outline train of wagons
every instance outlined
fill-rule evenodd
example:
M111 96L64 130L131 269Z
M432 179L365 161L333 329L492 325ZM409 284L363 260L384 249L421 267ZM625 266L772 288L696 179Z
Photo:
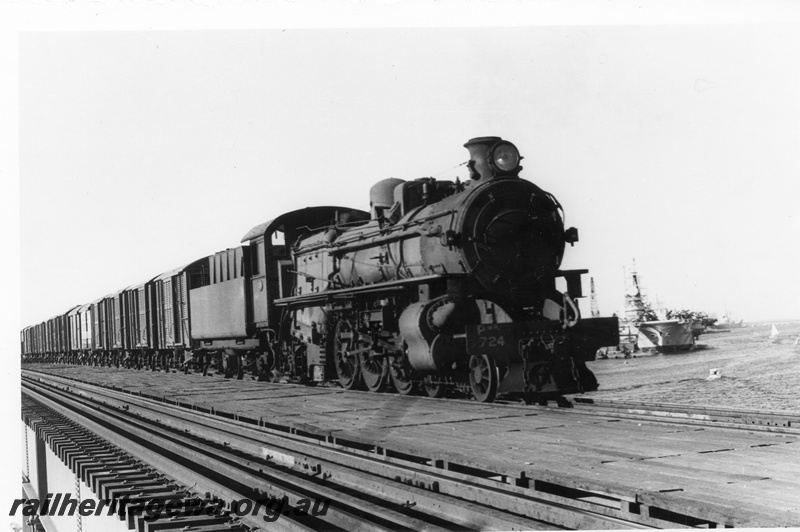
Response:
M598 382L586 365L599 348L618 344L618 318L582 318L576 300L582 296L581 275L588 270L559 270L566 245L579 240L576 228L565 229L562 206L552 195L519 176L521 157L515 145L498 137L481 137L467 141L469 179L464 182L421 178L407 181L395 178L382 179L370 189L370 212L335 206L310 207L283 214L246 232L238 247L222 251L72 309L21 331L22 361L123 366L167 371L211 369L239 379L247 372L262 380L339 384L345 388L442 397L447 393L466 393L481 402L491 402L500 394L543 402L566 394L597 390Z

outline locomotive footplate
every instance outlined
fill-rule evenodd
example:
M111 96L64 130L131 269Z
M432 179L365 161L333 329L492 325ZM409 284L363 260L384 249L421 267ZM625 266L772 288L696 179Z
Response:
M552 320L474 325L467 327L467 354L477 356L487 355L492 358L498 367L500 379L498 393L524 393L534 400L544 399L570 393L579 393L597 390L598 384L594 375L585 365L586 361L594 360L597 350L603 347L618 344L618 318L584 318L566 329L560 321Z

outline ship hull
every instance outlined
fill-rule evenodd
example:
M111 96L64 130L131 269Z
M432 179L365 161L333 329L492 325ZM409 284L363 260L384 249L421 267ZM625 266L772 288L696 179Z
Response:
M663 321L654 321L644 322L638 325L639 333L637 339L637 344L640 350L645 351L654 350L660 352L671 352L689 350L694 346L694 339L692 322L684 322L676 320L667 320Z

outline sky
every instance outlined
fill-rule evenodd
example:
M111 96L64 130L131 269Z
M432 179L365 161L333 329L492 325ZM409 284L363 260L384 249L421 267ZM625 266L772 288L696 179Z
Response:
M579 228L580 242L567 250L563 268L588 268L595 281L600 311L609 315L622 307L625 269L635 263L650 298L669 308L685 308L752 320L800 318L800 254L790 242L798 236L797 179L800 168L800 72L796 58L800 37L795 26L768 24L679 24L454 28L388 28L159 31L84 31L24 32L19 35L19 123L21 306L20 326L34 323L236 244L250 228L290 209L327 203L367 209L369 186L385 177L465 179L463 143L472 137L498 135L515 143L525 158L522 176L554 194L565 207L567 225Z
M741 2L436 0L387 1L141 1L74 2L57 0L0 3L0 178L4 295L2 350L15 361L1 370L9 389L18 389L18 330L238 243L250 228L291 209L330 203L367 209L369 186L386 177L465 179L466 140L495 134L515 143L524 157L522 176L555 195L565 208L567 225L579 228L580 241L566 252L563 268L591 270L602 315L620 311L624 288L623 270L635 262L649 296L668 308L685 308L752 321L800 319L800 264L798 198L800 170L800 6L788 1ZM18 393L2 404L3 419L19 419Z

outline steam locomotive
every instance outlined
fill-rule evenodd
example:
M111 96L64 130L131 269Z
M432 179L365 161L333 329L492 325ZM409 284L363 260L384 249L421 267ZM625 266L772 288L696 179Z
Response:
M338 382L342 387L443 397L449 391L463 392L482 402L491 402L500 394L525 396L528 400L543 401L571 393L597 390L598 382L586 365L600 347L618 345L618 318L581 318L576 299L582 297L581 275L588 270L559 270L566 245L578 242L577 229L564 227L562 207L552 195L519 176L521 157L515 145L498 137L482 137L467 141L469 181L443 181L427 177L409 181L393 178L381 180L370 189L370 212L334 206L313 207L285 213L248 231L238 248L228 249L117 292L21 331L23 360L118 365L154 369L215 367L230 377L242 377L246 371L262 380L313 383ZM556 290L557 278L563 278L566 291Z

